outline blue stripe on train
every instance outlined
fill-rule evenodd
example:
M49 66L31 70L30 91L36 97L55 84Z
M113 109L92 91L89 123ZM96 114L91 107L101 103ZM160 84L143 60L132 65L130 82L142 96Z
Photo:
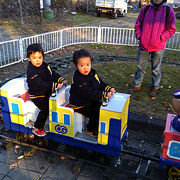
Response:
M120 141L121 139L120 140L121 136L121 118L120 120L112 118L110 120L109 134L108 141L108 145L113 147L114 148L121 149L121 145L122 146Z
M11 120L9 108L8 101L6 97L2 96L0 96L1 100L1 106L2 110L3 120L5 127L5 128L10 129L11 129Z

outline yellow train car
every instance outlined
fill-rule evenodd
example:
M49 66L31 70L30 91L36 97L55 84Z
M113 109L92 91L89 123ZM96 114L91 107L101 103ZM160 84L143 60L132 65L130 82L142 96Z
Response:
M68 106L69 102L69 94L70 86L67 86L60 89L57 93L55 97L50 96L49 103L49 116L46 122L45 129L47 133L46 138L59 142L75 146L84 148L103 153L115 156L119 156L125 139L126 139L128 132L128 119L130 98L130 94L118 93L114 93L107 104L107 106L101 106L100 110L100 114L98 136L97 138L87 135L84 131L86 127L88 119L81 114L74 112L74 110ZM33 126L38 114L39 110L31 101L28 97L28 89L26 81L26 78L22 77L23 78L16 78L9 81L1 87L1 104L2 108L3 120L5 127L12 130L25 133L32 134L32 130Z

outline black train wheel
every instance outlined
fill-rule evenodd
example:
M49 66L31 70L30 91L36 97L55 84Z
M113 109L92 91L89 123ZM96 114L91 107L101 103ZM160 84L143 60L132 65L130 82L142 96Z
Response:
M28 140L28 134L26 133L17 132L16 135L16 139L21 142L27 142Z
M35 137L33 134L28 134L28 140L29 142L33 142Z
M40 147L44 148L48 146L48 139L46 138L36 136L35 141L37 146Z
M180 180L180 168L174 167L170 167L168 171L168 175L170 180Z

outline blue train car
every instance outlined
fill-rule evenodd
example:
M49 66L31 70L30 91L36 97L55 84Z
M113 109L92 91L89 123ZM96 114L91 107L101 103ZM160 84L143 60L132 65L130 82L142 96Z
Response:
M55 141L71 145L88 149L110 155L115 156L119 156L124 142L128 134L128 117L130 98L130 94L118 93L114 93L108 102L107 106L101 106L100 110L100 114L98 136L97 138L89 136L84 132L87 122L87 118L80 114L76 112L68 106L69 102L69 92L70 86L60 88L55 97L50 97L49 102L49 116L46 122L45 129L47 133L46 138ZM39 110L31 101L28 97L26 78L16 78L8 82L1 87L1 104L2 108L3 120L5 128L24 133L33 134L32 131L33 125L36 119Z

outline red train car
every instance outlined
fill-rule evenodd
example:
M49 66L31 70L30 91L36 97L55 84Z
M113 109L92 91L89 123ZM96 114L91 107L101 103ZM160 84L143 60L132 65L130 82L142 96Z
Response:
M164 165L167 165L180 168L180 132L175 130L172 126L171 123L173 119L176 115L172 114L168 114L167 117L166 122L166 126L163 135L163 141L162 145L161 150L160 165L161 169Z

